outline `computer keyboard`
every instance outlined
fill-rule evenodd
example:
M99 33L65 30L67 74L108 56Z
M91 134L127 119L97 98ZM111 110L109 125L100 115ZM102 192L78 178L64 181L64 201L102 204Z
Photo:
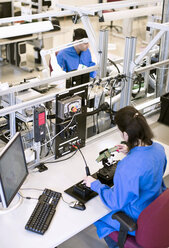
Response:
M25 229L43 235L48 228L53 217L55 213L57 205L61 197L61 193L49 189L45 189L38 199L38 202L33 211L28 221L25 226Z

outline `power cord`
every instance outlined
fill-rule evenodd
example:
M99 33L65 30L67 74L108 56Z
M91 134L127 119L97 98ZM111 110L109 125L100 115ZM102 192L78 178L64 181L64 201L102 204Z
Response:
M34 200L38 200L38 198L28 196L24 196L19 192L18 191L19 196L23 198L23 199L32 200L33 199ZM21 190L31 190L44 191L42 189L32 188L21 188Z
M46 162L44 163L46 164L55 163L64 161L69 159L74 156L77 152L77 150L72 154L70 154L72 155L64 159L57 160Z
M23 198L24 199L30 200L35 199L33 200L38 200L38 198L31 197L27 196L27 197L24 196L18 192L19 196Z

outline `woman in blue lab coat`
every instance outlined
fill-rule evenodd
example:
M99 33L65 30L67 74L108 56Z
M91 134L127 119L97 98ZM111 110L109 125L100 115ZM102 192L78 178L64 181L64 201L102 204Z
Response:
M91 52L90 54L88 39L86 39L86 43L84 43L71 47L66 48L60 51L57 55L57 59L58 63L62 69L66 72L68 72L82 68L94 66L96 64L92 61ZM84 38L88 38L86 31L84 29L78 28L79 29L75 29L73 35L73 41L79 40ZM94 71L90 73L90 77L93 78L97 77L96 76L96 71Z
M111 218L112 214L118 211L122 211L133 218L136 221L141 212L166 189L163 179L163 175L167 164L166 154L162 145L156 142L152 141L153 135L151 130L144 116L133 107L130 105L119 110L116 114L115 121L121 133L123 139L127 145L123 144L118 145L119 151L124 153L127 155L118 163L114 178L114 187L111 188L103 184L98 180L95 179L90 176L86 177L84 181L91 189L98 193L101 199L106 206L111 209L111 212L95 223L97 230L98 236L105 239L109 247L117 247L117 243L110 239L108 235L112 232L119 229L119 223ZM131 235L135 235L135 232L132 232Z

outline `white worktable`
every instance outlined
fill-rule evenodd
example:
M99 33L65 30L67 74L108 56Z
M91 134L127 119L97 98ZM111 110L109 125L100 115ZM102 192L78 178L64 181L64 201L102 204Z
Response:
M24 199L22 203L15 209L8 213L0 215L0 248L6 248L10 247L15 248L53 248L76 234L90 225L103 216L107 214L110 210L104 206L98 196L97 196L86 203L86 210L82 211L70 208L61 198L56 209L56 212L49 228L43 236L26 230L24 229L25 225L31 214L38 200L30 200ZM48 170L42 173L30 173L22 188L38 188L42 189L47 188L55 190L63 193L63 197L65 201L70 202L75 199L63 192L63 191L81 180L85 177L85 165L81 155L78 151L72 158L63 162L51 164L47 164ZM120 135L109 131L94 139L89 141L85 147L81 149L86 159L91 172L91 174L95 172L102 166L95 161L100 151L111 147L120 142ZM30 190L21 191L24 196L38 197L41 193L40 191ZM116 138L117 135L118 141Z
M57 207L55 215L46 233L42 236L24 229L25 225L31 214L37 202L36 200L28 200L24 199L20 206L14 210L6 214L0 215L0 248L6 248L10 247L15 248L53 248L65 241L90 225L103 216L107 214L110 210L104 206L99 197L97 196L86 203L86 211L81 211L71 208L61 199ZM81 180L85 177L85 167L84 162L79 152L78 152L71 158L63 162L51 164L48 164L48 170L42 173L30 173L22 188L38 188L42 189L47 188L55 190L63 193L63 197L65 201L70 202L75 199L63 192L63 191ZM96 172L101 166L100 162L99 165L95 160L100 152L106 148L109 148L119 143L121 139L119 132L111 129L94 138L89 140L84 148L81 149L86 159L91 172L92 173ZM42 192L31 190L22 191L24 196L38 197ZM169 160L169 146L163 144L167 154L168 162ZM120 159L121 154L115 153L115 159Z

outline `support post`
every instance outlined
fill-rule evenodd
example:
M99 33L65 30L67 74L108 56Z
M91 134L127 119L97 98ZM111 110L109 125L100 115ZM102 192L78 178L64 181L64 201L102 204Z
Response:
M107 61L108 45L108 30L100 30L99 43L99 69L100 67L99 74L100 78L102 78L106 77L107 69Z
M15 116L15 112L11 113L9 116L10 130L10 136L11 138L15 135L16 131L16 127ZM15 97L14 93L10 93L9 96L10 102L10 106L16 105L15 104Z
M78 12L82 22L86 31L91 45L94 53L96 57L98 63L98 45L96 41L97 41L95 36L95 32L94 31L91 23L88 16L86 15L83 14L85 13Z
M131 62L133 62L135 58L136 48L136 38L134 37L126 37L125 46L124 63L123 72L126 76L127 77L126 82L123 89L121 93L120 106L120 108L124 107L131 104L132 84L133 86L132 82L133 70L130 69Z
M167 66L165 64L164 66L157 70L157 97L158 97L166 93L165 91L169 88L169 86L166 85L168 84L167 79L169 78L168 73L168 68L166 69ZM169 58L169 31L167 31L161 39L159 57L159 61L161 61L165 60ZM169 20L169 1L167 0L163 0L162 20L162 23L168 22Z

